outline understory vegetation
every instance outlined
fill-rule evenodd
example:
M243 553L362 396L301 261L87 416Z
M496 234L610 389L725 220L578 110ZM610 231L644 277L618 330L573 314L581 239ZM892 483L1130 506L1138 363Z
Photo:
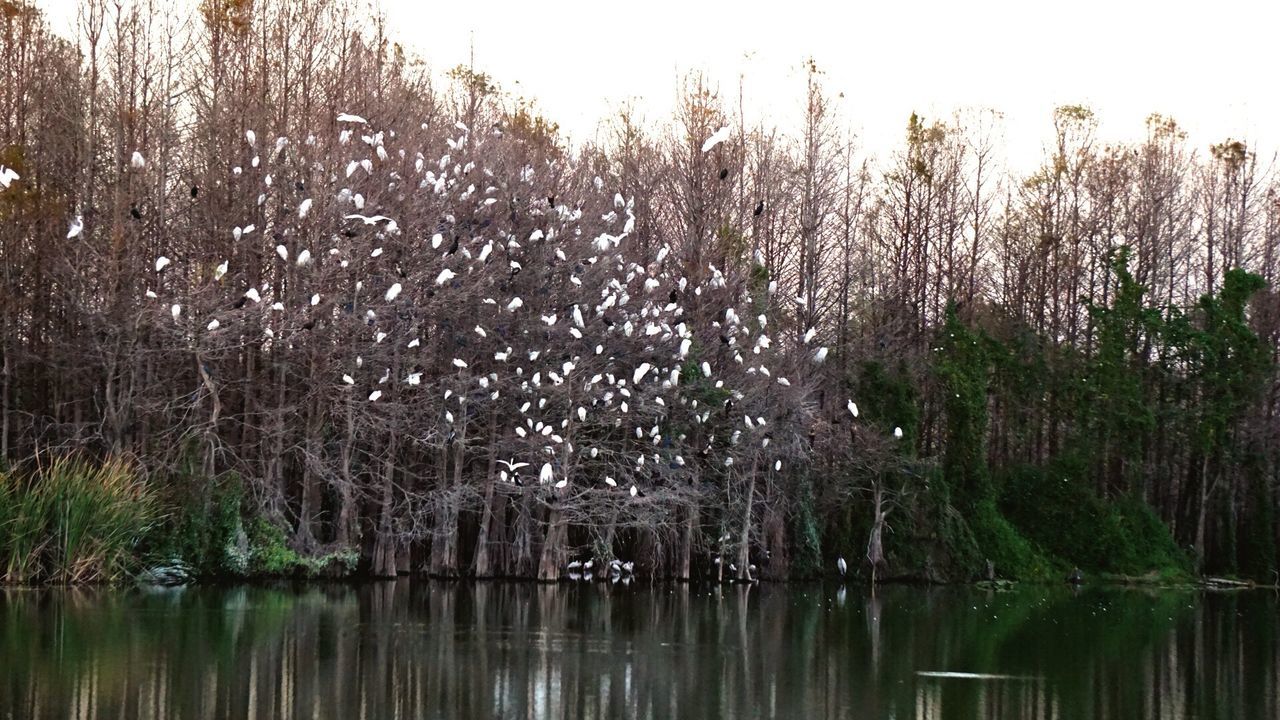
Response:
M936 120L908 114L899 147L864 149L843 129L841 104L810 62L790 133L733 113L718 89L691 75L672 118L654 125L628 107L602 122L596 140L571 147L553 121L471 64L436 75L346 0L205 0L193 18L143 2L84 0L75 37L57 37L27 0L0 0L0 456L8 461L0 521L5 580L20 583L110 580L147 567L182 577L397 575L562 579L588 561L632 563L637 575L738 581L832 575L840 558L857 578L965 581L986 578L1059 580L1078 567L1088 575L1180 577L1216 573L1275 582L1280 424L1275 357L1280 337L1280 186L1256 151L1234 138L1197 150L1173 119L1152 114L1136 142L1103 145L1089 107L1058 107L1040 168L1017 175L1000 162L998 114L974 109Z

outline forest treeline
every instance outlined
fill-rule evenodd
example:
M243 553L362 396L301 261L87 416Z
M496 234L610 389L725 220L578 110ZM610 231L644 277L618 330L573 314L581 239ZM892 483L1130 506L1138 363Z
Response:
M209 575L341 558L376 576L416 570L446 576L563 578L573 562L621 560L652 577L787 578L832 572L841 557L855 574L947 580L1000 577L1052 577L1076 564L1092 572L1218 572L1272 581L1277 543L1276 294L1280 209L1268 163L1241 140L1193 148L1174 119L1153 115L1132 143L1102 144L1090 108L1060 106L1038 171L1014 175L1000 162L998 114L972 110L939 120L910 115L897 148L859 148L811 63L790 133L747 120L720 91L691 75L675 114L656 130L627 109L603 121L598 141L570 147L552 120L471 65L436 76L355 4L337 0L205 0L191 17L146 0L83 0L75 38L57 37L27 0L0 0L0 170L2 457L30 488L45 457L127 458L163 508L136 552L181 557Z

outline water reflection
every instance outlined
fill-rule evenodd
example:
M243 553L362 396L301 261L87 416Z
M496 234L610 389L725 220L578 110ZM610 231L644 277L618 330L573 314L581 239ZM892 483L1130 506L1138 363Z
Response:
M994 719L1279 718L1276 597L1262 592L1215 594L1038 588L996 593L967 589L888 588L870 596L864 589L815 586L702 588L675 585L624 588L602 584L552 585L402 581L358 586L203 589L157 593L97 591L6 591L0 594L0 718L61 719L306 718L342 720L400 718L990 718ZM1005 678L924 675L920 672L994 674Z

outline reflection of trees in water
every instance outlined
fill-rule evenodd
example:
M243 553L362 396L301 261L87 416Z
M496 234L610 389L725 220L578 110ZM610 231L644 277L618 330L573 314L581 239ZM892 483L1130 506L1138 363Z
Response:
M0 717L113 719L256 718L747 718L1206 718L1279 717L1276 598L1265 594L1205 595L1174 593L1030 591L1021 594L881 587L873 597L851 587L841 603L835 588L799 585L702 588L680 585L625 589L601 584L565 585L402 582L309 588L303 591L265 588L206 589L156 594L97 592L6 592L0 595ZM925 678L921 669L1030 675L1031 681Z

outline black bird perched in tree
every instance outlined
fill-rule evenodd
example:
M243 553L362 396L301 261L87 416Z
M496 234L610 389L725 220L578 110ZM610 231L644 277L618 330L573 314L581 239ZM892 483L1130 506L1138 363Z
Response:
M547 199L549 206L550 206L554 207L555 203L555 196L553 195L547 198Z
M762 214L764 210L764 201L759 201L753 212L753 216L758 216Z
M451 244L446 253L446 255L451 255L457 252L459 245L459 240L460 236L456 235L455 236Z
M198 195L199 189L197 185L192 185L190 192L191 198L195 199Z
M295 186L298 191L305 191L305 185L303 181L297 181Z
M728 169L722 169L719 173L719 180L725 180L729 173Z
M131 206L130 215L136 220L142 220L142 215L135 203L134 205Z

